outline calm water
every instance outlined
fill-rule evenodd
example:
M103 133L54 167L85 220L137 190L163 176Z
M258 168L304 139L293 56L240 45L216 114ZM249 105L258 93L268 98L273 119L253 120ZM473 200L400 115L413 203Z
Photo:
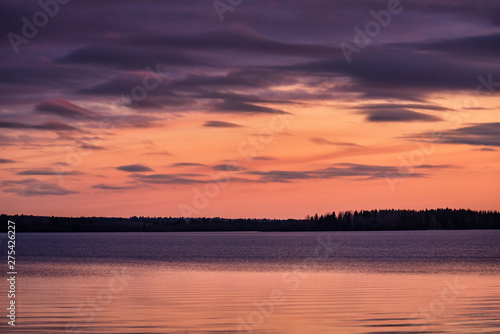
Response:
M500 333L500 231L399 231L393 232L247 233L144 233L17 234L17 318L15 330L6 325L7 317L0 324L0 332L27 333L461 333ZM1 290L8 291L6 284L2 281Z

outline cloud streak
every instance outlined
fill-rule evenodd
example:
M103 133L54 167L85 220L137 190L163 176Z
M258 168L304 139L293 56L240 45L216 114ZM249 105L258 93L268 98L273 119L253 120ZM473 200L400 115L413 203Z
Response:
M196 184L209 183L210 181L192 178L194 176L202 176L198 174L150 174L148 175L136 174L131 176L138 181L149 184L179 185L192 185Z
M311 142L320 145L330 145L334 146L353 147L360 147L362 146L354 143L337 141L331 141L325 138L321 137L310 137L309 140Z
M265 172L257 171L250 171L245 173L259 177L259 181L267 183L272 182L283 183L287 183L300 180L314 180L353 177L360 180L373 179L384 179L390 175L397 175L401 177L424 177L429 175L425 171L435 169L451 168L451 165L425 165L415 166L416 169L424 170L423 172L409 172L401 171L398 166L369 165L348 163L339 163L326 168L307 171L292 171L274 170Z
M460 144L476 146L487 146L500 147L500 122L493 122L491 123L482 123L474 124L455 129L447 130L439 132L428 132L419 134L409 135L404 138L423 141L430 141L447 144Z
M4 164L15 163L18 162L13 160L8 159L0 158L0 164Z
M62 187L55 183L45 182L31 178L27 179L19 180L7 180L2 182L2 191L8 193L13 193L19 196L33 197L44 196L61 196L73 194L77 194L78 192L66 189Z
M208 121L203 124L204 127L219 128L233 128L242 127L242 126L237 124L228 122L220 121Z
M132 165L127 165L116 167L117 170L129 172L150 172L154 170L145 165L141 164L130 164Z
M202 167L207 165L199 163L185 162L181 162L179 163L175 163L170 166L173 167Z
M21 171L16 174L19 175L28 175L32 176L36 175L40 176L41 175L52 175L56 176L60 175L60 172L56 170L52 169L47 169L41 168L39 169L30 169ZM83 173L76 171L67 171L63 174L68 175L80 175Z
M426 122L432 122L441 121L442 119L436 116L426 114L413 111L406 109L392 109L384 110L372 109L368 109L363 111L357 112L366 116L366 120L370 122L413 122L417 121Z
M134 186L118 186L106 184L100 183L102 184L97 184L92 186L92 188L103 190L114 190L116 191L127 190L135 188Z
M42 123L44 124L33 125L17 122L8 122L0 121L0 128L13 129L20 129L18 130L27 129L41 130L60 131L79 131L78 129L70 125L60 122L54 121L48 122Z
M51 114L59 116L64 118L77 119L84 119L91 120L97 118L98 116L97 114L84 108L82 108L64 99L52 99L50 100L42 101L35 106L35 111L36 111L42 114Z

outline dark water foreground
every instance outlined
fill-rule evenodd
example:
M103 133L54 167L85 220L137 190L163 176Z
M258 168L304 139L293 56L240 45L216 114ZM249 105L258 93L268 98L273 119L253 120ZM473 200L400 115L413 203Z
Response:
M7 325L7 317L0 324L0 332L25 333L461 333L500 333L500 230L471 230L466 231L436 231L253 233L249 232L185 233L26 233L17 235L17 318L15 331ZM0 289L8 291L3 281Z

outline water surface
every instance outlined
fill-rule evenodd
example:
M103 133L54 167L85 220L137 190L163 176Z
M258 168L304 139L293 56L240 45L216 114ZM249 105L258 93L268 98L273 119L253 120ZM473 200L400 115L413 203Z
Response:
M79 233L19 234L17 238L18 257L17 320L16 333L324 333L457 333L500 332L500 280L500 231L392 231L382 232L209 233ZM0 327L3 332L10 331L5 322Z

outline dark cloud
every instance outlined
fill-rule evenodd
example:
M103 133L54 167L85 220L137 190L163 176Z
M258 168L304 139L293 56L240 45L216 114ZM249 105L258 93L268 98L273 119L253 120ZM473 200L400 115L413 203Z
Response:
M486 148L482 148L472 149L472 151L476 151L489 152L493 152L497 151L496 149L485 147Z
M285 71L278 71L273 66L267 69L257 68L237 68L229 70L222 74L211 75L207 74L190 74L183 79L172 82L170 86L171 89L179 89L183 91L187 91L198 90L202 88L212 89L215 88L221 89L238 88L264 88L288 84L298 83L299 79L293 73L289 73ZM220 92L200 91L208 95L205 97L252 102L263 102L262 98L240 93L230 92Z
M148 66L153 66L159 63L168 64L171 66L189 66L204 65L205 63L201 58L197 59L189 55L165 48L160 49L156 46L147 49L130 44L128 45L114 45L88 46L72 51L56 61L63 64L96 64L127 69L137 69L142 70Z
M387 1L374 0L369 2L356 0L314 1L305 4L301 1L291 0L285 3L273 3L266 0L258 0L239 6L234 11L225 13L226 20L222 24L210 3L199 0L184 2L173 2L149 1L139 6L134 1L119 1L72 3L68 6L64 5L57 17L57 24L50 23L37 38L38 46L52 45L56 47L69 42L80 45L95 45L96 39L122 44L128 43L139 50L154 46L165 46L168 50L178 45L180 49L197 51L205 49L226 52L236 51L253 54L260 52L267 56L285 54L304 56L333 52L328 48L320 49L308 42L312 40L335 40L352 37L354 24L361 26L372 18L369 11L387 8ZM459 23L469 31L480 27L492 27L500 25L497 2L480 0L472 2L463 0L449 1L424 0L414 3L402 2L405 9L400 17L394 17L390 27L382 32L399 41L403 35L412 40L426 35L427 31L446 36L450 32L440 28ZM2 3L0 31L4 37L9 31L20 31L22 23L20 17L31 15L40 8L36 2L17 2ZM253 33L252 29L267 33L270 37L263 37ZM414 27L419 24L428 28L415 31ZM437 15L446 17L446 21L435 19ZM220 31L223 26L228 26L228 30ZM8 45L7 38L1 42ZM330 30L329 36L323 35Z
M16 87L20 85L27 88L65 88L76 88L80 84L96 78L101 78L102 73L96 74L94 69L88 68L61 66L51 63L34 61L30 63L20 63L14 66L0 67L0 84L14 85Z
M341 76L349 78L351 82L342 88L347 91L363 93L367 97L385 97L421 101L424 96L438 90L447 91L474 90L478 84L478 75L487 75L498 72L493 62L473 62L454 57L444 57L436 53L418 51L407 47L385 46L378 46L371 48L365 48L350 64L346 64L346 59L336 58L303 63L284 67L288 70L293 70L304 75L309 75L313 73L331 76L332 80Z
M62 187L55 183L45 182L41 181L31 178L27 179L19 180L7 180L2 182L2 191L8 193L13 193L19 196L26 196L30 197L35 196L49 196L47 195L59 196L73 194L78 193L75 191L69 190Z
M79 48L58 59L57 62L65 64L96 64L127 69L142 69L148 65L160 63L172 66L209 66L222 67L228 65L220 58L220 52L237 56L244 54L277 55L284 57L323 57L334 53L338 48L329 46L299 43L291 43L273 40L250 31L241 29L232 31L226 30L213 31L205 33L189 35L185 34L173 35L148 35L114 39L105 44L96 44ZM201 52L205 53L205 57L200 56ZM206 56L211 53L211 57Z
M102 146L90 144L91 143L87 143L83 142L85 143L81 143L79 147L83 149L90 150L106 150L106 148Z
M478 0L473 3L466 1L443 0L441 1L425 0L423 1L419 1L414 8L418 12L422 12L424 16L428 13L437 14L442 14L454 16L459 19L469 21L474 21L479 20L488 25L500 25L500 14L498 11L498 1Z
M212 110L219 112L244 113L250 113L259 114L263 113L276 114L286 114L287 112L277 109L255 105L253 104L238 101L230 100L226 100L222 102L215 103Z
M212 181L224 183L230 182L245 183L263 183L262 181L258 180L254 180L246 178L231 176L227 176L226 178L218 179L216 179Z
M205 127L224 128L231 128L240 127L242 126L237 124L221 121L206 121L203 126Z
M219 171L240 171L245 169L235 164L219 164L217 165L212 166L212 169Z
M405 137L410 139L433 142L451 144L461 144L477 146L489 146L500 147L500 122L494 122L492 123L482 123L474 124L459 128L437 132L426 132L426 133L410 135Z
M442 119L436 116L421 113L413 111L406 109L393 109L383 110L373 109L369 109L358 112L358 113L366 115L366 120L372 122L406 122L423 121L428 122L441 121Z
M0 158L0 164L14 163L18 162L13 160Z
M294 171L286 171L272 170L274 171L263 172L257 171L253 171L247 172L248 174L255 175L259 176L260 180L264 182L290 182L296 180L302 180L315 178L308 172Z
M172 111L198 110L203 103L204 109L218 112L226 112L256 114L267 113L286 113L285 111L260 105L258 104L289 104L297 102L272 96L267 97L255 95L261 90L282 84L292 84L298 80L292 75L288 75L284 72L274 69L269 70L251 69L228 70L225 74L188 74L185 78L175 79L160 77L161 81L158 86L147 92L147 98L142 101L134 102L134 108L150 110L161 109ZM79 94L104 96L130 94L137 85L141 86L145 73L134 73L120 74L103 82L78 90ZM238 89L250 90L244 93L231 91Z
M191 177L201 176L197 174L154 174L146 175L140 174L136 174L131 176L135 178L135 179L144 183L153 184L160 184L181 185L185 185L205 183L211 182L193 178Z
M136 40L140 42L145 42L151 45L156 45L159 43L182 49L210 51L234 51L248 53L256 53L266 55L279 55L289 57L324 57L336 52L339 48L307 43L293 43L274 40L263 36L249 30L240 29L231 31L227 30L222 30L210 32L204 34L189 36L162 36L157 38L141 39Z
M117 171L118 170L129 172L148 172L153 171L151 168L145 165L139 164L133 164L131 165L127 165L116 167Z
M332 145L336 146L353 147L360 147L360 145L353 143L347 142L331 141L325 138L321 137L310 137L309 140L310 141L316 144L321 145Z
M327 168L308 171L285 171L275 170L266 172L256 171L250 171L245 173L259 176L259 181L264 182L273 182L286 183L301 180L324 179L329 179L343 177L357 177L363 179L376 179L385 178L392 175L397 175L400 177L424 177L428 174L420 172L412 172L402 171L400 167L394 166L367 165L347 163L339 163ZM421 165L414 168L425 170L449 168L453 166L447 165Z
M141 72L133 73L126 72L124 73L120 73L102 82L77 90L77 93L82 94L102 96L112 96L121 97L124 95L128 96L128 100L120 101L117 97L116 102L130 103L132 91L135 87L142 87L144 78L156 77L159 80L148 80L147 84L155 88L147 91L143 88L147 93L147 97L145 101L138 101L142 104L150 100L152 96L160 95L164 98L166 96L174 96L173 91L169 90L166 79L155 72L153 73L145 73Z
M462 38L448 39L436 42L422 43L421 48L426 50L439 51L453 56L462 55L473 56L474 58L483 57L490 57L496 59L500 58L500 34L492 34L490 35L485 35L464 37Z
M51 114L66 118L79 119L95 119L97 116L97 114L91 111L73 104L68 101L64 99L53 99L40 102L35 107L35 111L44 114Z
M370 109L419 109L423 110L442 111L448 111L452 109L445 107L437 105L425 104L411 104L391 103L381 103L377 104L365 104L354 108L357 109L367 110Z
M61 174L60 170L56 170L56 168L52 169L42 168L38 168L40 169L30 169L21 171L16 174L19 175L57 175L61 175ZM76 171L66 171L65 170L64 175L80 175L83 173Z
M38 125L31 126L31 128L36 129L46 130L63 131L79 131L77 128L61 122L51 121L53 122L48 122Z
M78 129L65 123L53 121L40 124L36 125L32 125L18 122L8 122L0 121L0 128L15 129L30 129L41 130L64 131L79 131Z
M92 188L104 190L126 190L134 188L133 186L117 186L106 184L95 184L97 185L93 185Z
M20 132L21 133L10 135L0 135L0 146L16 146L26 148L36 148L45 146L49 144L53 144L53 141L49 138L42 136L44 135L38 136L33 136ZM63 134L59 131L58 136L60 136Z
M421 169L443 169L454 168L458 168L457 166L448 164L432 165L426 164L422 164L424 165L420 165L412 166L412 168Z
M57 16L58 24L49 24L35 40L24 47L23 57L9 56L0 70L0 83L5 85L2 98L19 102L41 96L60 96L69 90L83 92L90 95L128 94L133 87L141 84L146 66L161 64L174 73L176 80L150 92L148 99L139 103L137 108L156 108L191 105L193 94L198 99L206 99L217 88L220 94L255 95L258 100L269 92L241 91L245 89L262 89L304 83L305 78L313 79L306 85L315 88L313 84L343 78L344 87L369 96L391 96L416 99L435 89L474 89L477 74L497 73L495 63L473 62L462 55L498 58L499 35L492 27L500 25L497 1L473 3L428 0L406 6L403 14L393 18L391 25L355 58L352 64L347 64L338 46L340 41L351 42L354 36L353 25L361 26L372 19L369 11L388 7L385 1L316 1L306 4L296 1L272 5L264 0L238 7L238 12L226 15L238 17L238 21L221 25L213 8L200 1L193 1L188 4L149 2L140 6L131 2L88 3L66 6ZM0 32L20 31L22 23L19 18L39 9L36 3L3 4ZM4 92L22 83L24 93L17 89L14 98ZM125 88L119 84L127 76L136 76L136 80ZM460 26L455 33L449 34L447 29L440 29L445 21L447 27ZM11 52L8 40L4 38L1 45ZM435 20L436 15L446 15L446 20ZM252 106L240 105L245 112ZM337 91L343 90L342 85L335 85ZM426 26L416 32L414 26ZM228 108L238 111L237 104ZM313 90L302 90L314 96ZM236 100L251 105L252 101ZM467 31L468 36L464 38L462 31ZM221 112L226 109L222 101ZM69 115L67 111L55 111Z
M131 114L142 117L138 111L165 113L190 111L257 114L287 112L270 104L300 104L336 98L351 93L359 93L361 98L390 98L423 103L400 103L394 105L400 109L445 110L441 106L424 105L426 95L438 91L475 89L478 75L498 74L494 61L471 61L467 55L497 59L499 33L492 33L489 24L500 24L495 5L484 2L475 7L463 1L434 3L428 0L404 9L405 21L394 20L388 28L348 64L338 46L340 41L353 41L353 25L361 26L371 18L370 10L387 7L385 2L316 1L306 5L294 1L284 4L275 4L269 15L261 15L269 3L259 1L237 9L239 22L220 26L215 11L208 15L206 5L196 1L189 4L161 4L155 1L139 6L130 2L118 3L111 1L94 8L87 4L66 6L57 16L59 25L49 25L33 42L25 46L23 57L9 56L0 68L0 88L3 92L0 102L19 105L53 96L62 97L39 102L34 109L38 113L78 120L95 120L95 114L68 101L78 93L89 99L102 99L112 96L130 95L133 88L142 85L148 66L155 71L158 64L162 68L158 87L149 91L146 99L129 105ZM21 23L7 14L29 13L38 6L21 3L5 5L3 25L6 32L18 29L12 26ZM469 24L468 37L460 36L460 32L449 34L432 27L441 25L429 8L448 16L450 26ZM124 126L157 126L156 120L144 119L140 122L116 123ZM11 121L9 126L21 126L25 122L18 118ZM427 28L417 34L413 28L423 22ZM393 118L386 115L373 115L373 119ZM429 30L434 31L432 41L425 32ZM363 110L382 107L366 105ZM293 90L279 88L296 85ZM395 109L386 103L384 110ZM77 9L90 14L81 16ZM116 6L120 6L120 14L116 15ZM89 26L88 17L95 18ZM293 34L287 27L294 25ZM83 32L77 23L87 28ZM427 121L434 116L422 116Z
M203 87L197 91L195 96L201 99L212 99L234 101L245 103L258 104L300 104L300 102L293 101L286 96L284 97L287 99L279 99L272 96L262 96L260 97L254 94L246 94L230 92L223 92L215 90L210 87ZM261 82L255 80L253 84L257 83L259 88L273 87L273 83L276 84L276 81L270 82L269 85L265 85ZM276 79L280 79L279 75L284 76L276 71ZM257 77L256 80L262 79L261 77ZM290 80L294 80L291 77Z
M206 166L205 164L197 163L185 162L181 162L179 163L175 163L170 166L173 167L183 167L200 166Z

